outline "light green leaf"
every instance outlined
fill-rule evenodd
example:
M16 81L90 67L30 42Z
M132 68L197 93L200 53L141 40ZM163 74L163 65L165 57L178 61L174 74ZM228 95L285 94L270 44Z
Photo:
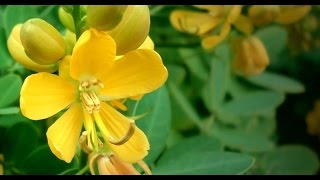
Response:
M13 62L11 57L7 48L7 38L5 33L5 29L2 27L0 27L0 69L7 69L11 66Z
M1 108L0 111L0 115L15 114L19 113L20 112L20 108L18 107L7 107L5 108Z
M21 162L18 167L19 169L20 170L27 174L42 175L53 175L58 174L66 170L67 169L74 169L75 166L79 166L79 165L76 158L75 158L70 162L72 163L67 163L57 158L51 151L48 145L46 144L41 146L40 146L33 150L25 159L25 160Z
M319 160L316 153L309 148L305 146L299 145L284 145L264 154L261 160L261 166L266 174L279 175L309 175L316 174L319 169Z
M22 85L22 81L20 77L20 76L13 74L9 74L0 78L0 107L4 107L12 103L19 98L20 90Z
M260 38L264 45L266 49L270 59L270 63L272 64L276 63L277 59L277 57L280 53L286 47L287 43L287 32L285 28L281 26L277 25L274 25L266 27L260 29L256 31L255 35L259 38Z
M261 136L271 137L276 130L276 118L272 116L268 117L263 116L261 117L253 117L248 120L245 124L244 130L250 133L262 135Z
M222 109L227 112L240 116L258 115L263 113L271 109L273 109L280 105L284 100L284 95L281 93L279 93L271 91L254 91L256 92L249 93L246 95L240 97L240 98L232 100L224 104L221 108Z
M167 86L163 86L155 92L145 95L140 101L137 108L136 115L147 113L144 117L136 121L138 127L142 129L148 138L150 144L150 148L149 153L145 160L148 164L154 162L164 148L167 140L171 125L171 112L170 101L166 87ZM135 102L131 101L128 105L129 109L128 114L131 115L134 109Z
M214 58L212 59L211 60L211 69L207 86L204 87L202 94L203 99L205 104L209 110L217 110L222 103L224 99L225 95L227 91L227 83L229 72L229 61L228 61L221 59Z
M193 75L194 75L198 78L203 81L206 81L209 73L207 68L204 65L204 60L200 57L201 53L198 51L193 49L187 48L179 48L178 50L183 61L189 69Z
M29 121L29 120L20 114L11 114L7 115L4 115L0 116L0 127L9 128L15 124L17 123Z
M168 163L163 161L163 163L159 164L152 170L153 174L172 175L206 175L210 174L223 175L231 175L242 174L252 167L254 162L254 158L250 156L245 154L229 152L209 151L201 152L196 154L194 153L185 153L184 155L176 157Z
M286 77L282 75L268 72L264 72L259 75L250 77L247 78L248 81L254 84L273 90L280 92L287 93L301 93L305 91L303 84L293 79Z
M231 129L225 128L218 126L214 126L211 132L214 136L215 137L219 139L222 143L229 147L241 150L241 151L250 152L262 152L270 150L274 147L274 143L265 136L264 136L260 134L256 134L248 132L243 131L238 129Z

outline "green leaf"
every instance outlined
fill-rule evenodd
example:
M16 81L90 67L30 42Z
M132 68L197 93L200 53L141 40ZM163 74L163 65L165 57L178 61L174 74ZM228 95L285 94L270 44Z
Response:
M229 152L209 151L201 152L196 154L192 153L186 153L182 156L176 157L169 162L171 163L164 162L160 164L153 169L153 174L178 175L197 175L195 174L202 175L206 174L227 175L231 175L242 174L252 167L254 162L254 158L250 156L245 154Z
M3 149L3 153L6 159L6 160L14 162L15 165L19 165L26 157L37 145L38 140L38 136L36 128L29 121L25 121L18 123L15 124L9 128L5 134L5 141L2 145L6 148ZM10 120L12 119L8 119L6 120Z
M237 129L231 129L225 128L218 126L214 126L211 132L214 136L215 137L219 139L222 143L229 147L241 150L241 151L250 152L262 152L270 150L274 147L274 143L265 136L264 135L252 133L244 131Z
M1 108L0 111L0 115L15 114L19 113L20 112L20 108L18 107L7 107L5 108Z
M201 80L204 81L206 81L208 77L208 73L209 73L207 69L204 65L204 60L200 57L201 53L200 52L193 49L187 48L179 48L178 50L183 61L189 69L191 73Z
M1 43L0 48L0 69L7 69L11 66L13 62L11 57L7 48L7 38L5 33L5 29L1 27L0 28L0 45Z
M205 129L202 127L201 120L198 114L195 110L192 105L180 89L174 84L169 82L168 84L168 88L171 96L173 98L171 98L173 102L177 103L179 106L183 111L188 118L189 116L189 120L190 120L202 130ZM175 119L172 120L175 121ZM173 114L175 113L174 111ZM181 123L183 123L182 121Z
M271 137L276 130L276 118L272 116L268 117L253 117L246 122L245 125L244 130L250 133L262 135L261 136Z
M19 97L20 91L22 85L22 81L20 77L20 76L13 74L9 74L0 78L0 107L4 107L14 102Z
M221 59L217 59L213 58L211 62L211 71L209 76L209 80L207 84L208 85L204 87L202 95L205 104L206 104L207 108L211 110L215 110L219 108L223 101L227 91L227 81L229 73L229 66L228 61L226 61Z
M6 115L0 116L0 127L9 128L15 124L17 123L29 121L29 120L20 114L8 114L10 115Z
M174 64L172 65L170 64L166 66L168 70L169 78L168 76L168 81L169 81L178 85L179 85L183 82L186 77L186 71L184 67L183 69L183 67L179 65L174 65Z
M263 113L271 109L273 109L280 105L284 100L284 95L281 93L279 93L271 91L254 91L256 92L249 93L246 95L240 97L240 98L232 100L224 104L221 108L222 109L227 112L240 116L258 115Z
M170 101L166 87L165 85L153 93L147 94L139 102L137 110L136 115L147 113L144 117L136 121L138 127L142 129L147 136L150 143L150 148L149 153L145 160L149 163L154 162L164 148L166 143L167 138L169 134L171 123L171 112ZM129 109L128 114L131 115L134 109L135 102L131 101L128 105Z
M247 78L248 81L254 84L273 90L284 93L301 93L305 91L303 84L293 79L286 77L282 75L268 72L264 72L259 75L250 77Z
M157 164L162 164L171 163L181 156L185 156L187 154L192 154L197 155L195 154L200 153L208 151L222 151L223 148L221 143L217 139L213 137L203 136L194 136L190 138L186 138L182 140L175 145L170 148L170 149L166 150L159 160Z
M295 145L285 145L277 148L272 151L265 153L261 160L261 166L266 174L279 175L309 175L316 174L319 169L319 160L316 153L309 148L305 146L299 145Z
M78 166L77 159L75 158L70 162L72 163L67 163L57 158L51 151L48 145L46 144L36 148L33 152L28 155L24 161L20 164L18 168L22 171L27 174L44 175L52 175L61 173L67 169L72 169L76 166Z
M260 29L256 31L255 35L259 38L260 38L264 45L266 49L270 59L271 64L278 63L276 62L277 58L277 57L280 53L286 47L287 43L287 33L286 28L278 25L271 25L273 26L268 26Z
M12 29L16 24L23 23L27 20L33 18L37 18L38 16L38 14L35 6L16 5L10 5L6 7L4 14L4 24L6 32L6 36L9 37L10 34Z

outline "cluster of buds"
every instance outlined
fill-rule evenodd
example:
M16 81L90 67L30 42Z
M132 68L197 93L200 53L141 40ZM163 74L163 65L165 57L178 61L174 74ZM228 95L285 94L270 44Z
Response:
M53 26L44 20L38 18L30 19L22 24L17 24L12 30L7 43L8 48L10 53L14 59L28 69L37 72L48 72L52 73L58 70L59 62L67 55L71 54L76 41L76 28L73 16L73 6L60 6L58 14L61 22L66 28L65 34L63 35ZM117 49L117 56L123 55L130 51L137 49L144 43L148 36L150 27L150 13L147 5L119 5L115 6L107 5L101 5L97 6L93 5L80 5L80 27L78 27L78 31L82 32L90 28L94 28L98 30L108 32L116 43Z
M238 48L234 48L235 57L234 60L234 69L237 73L245 76L256 75L262 72L269 65L269 59L264 46L262 42L256 37L253 34L256 29L274 23L286 26L301 21L311 10L311 5L293 5L289 6L275 5L254 5L250 6L234 5L195 5L194 7L205 11L207 12L199 11L199 12L187 10L174 10L169 18L172 24L177 30L188 33L194 34L201 37L202 43L202 47L207 50L211 50L229 36L233 26L237 33L234 34L240 37L230 38L229 37L231 45Z

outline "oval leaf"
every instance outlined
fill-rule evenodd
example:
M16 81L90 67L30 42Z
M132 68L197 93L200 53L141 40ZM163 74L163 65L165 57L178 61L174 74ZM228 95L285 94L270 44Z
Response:
M285 93L300 93L304 92L305 89L303 85L299 82L293 79L286 77L282 75L268 72L264 72L256 76L248 77L247 80L252 83L257 85L263 87L273 90Z
M319 161L317 155L312 150L305 146L299 145L285 145L267 153L262 157L261 162L261 166L266 174L279 175L309 175L316 174L319 169Z

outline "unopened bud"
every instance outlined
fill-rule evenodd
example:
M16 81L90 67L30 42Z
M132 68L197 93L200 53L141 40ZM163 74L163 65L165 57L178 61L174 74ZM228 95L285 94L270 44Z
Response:
M75 27L73 18L71 14L66 12L62 7L60 7L58 12L59 18L62 24L68 29L73 32L75 32Z
M87 8L87 21L88 25L102 31L108 31L115 27L119 24L123 17L123 15L126 9L127 9L127 5L88 5Z
M311 9L311 5L283 5L281 6L280 7L280 13L275 20L277 23L285 25L291 24L296 22L300 20L304 17L309 13Z
M63 38L57 30L51 25L42 19L35 18L29 20L22 25L20 35L21 41L25 49L26 54L34 61L42 65L47 65L52 64L64 57L66 47L65 42Z
M63 9L66 13L72 13L72 12L74 8L74 6L72 5L61 5L61 9L62 7Z
M248 14L249 17L256 26L261 26L266 25L272 22L278 16L280 12L280 8L279 5L254 5L250 6Z
M145 40L149 33L150 23L150 14L149 9L147 5L129 5L126 10L121 21L115 28L110 31L109 32L109 33L116 43L117 49L117 55L122 55L130 51L137 49Z
M19 63L21 64L27 69L37 72L49 72L51 73L56 71L58 67L56 64L46 65L41 65L35 62L26 55L25 50L20 39L20 32L22 25L23 24L17 24L12 30L11 34L10 34L7 42L7 46L10 53L13 58L14 59Z
M241 38L234 41L235 51L235 59L233 60L233 64L234 70L238 73L246 76L255 75L256 75L262 72L268 66L269 62L269 58L266 50L260 39L257 38L253 36L252 36L245 38Z

